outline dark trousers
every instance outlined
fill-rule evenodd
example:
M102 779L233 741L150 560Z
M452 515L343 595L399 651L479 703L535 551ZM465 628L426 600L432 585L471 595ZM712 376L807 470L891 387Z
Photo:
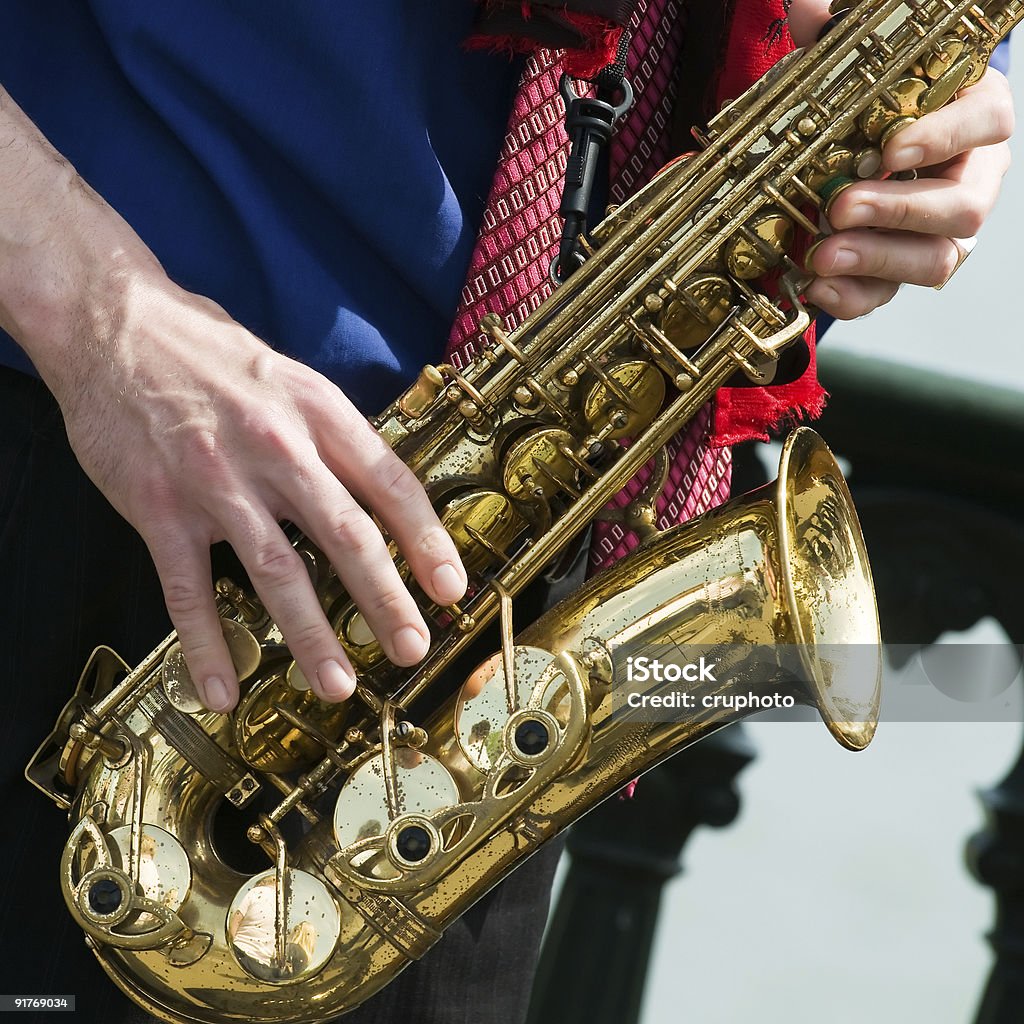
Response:
M93 647L109 644L134 665L170 631L159 586L144 545L86 478L70 451L57 405L39 381L0 367L0 764L0 995L76 995L78 1022L124 1024L153 1020L122 996L98 965L65 908L58 883L58 862L69 831L66 816L23 779L23 768L54 723ZM378 995L344 1018L345 1024L381 1024L406 1021L427 1024L513 1024L524 1018L560 844L550 844L449 928L441 942ZM19 1015L19 1020L54 1021L54 1014Z

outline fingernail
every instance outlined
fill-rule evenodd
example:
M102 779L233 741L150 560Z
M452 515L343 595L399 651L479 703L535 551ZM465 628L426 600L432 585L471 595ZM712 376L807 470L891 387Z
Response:
M204 702L209 709L221 713L225 712L230 709L231 700L227 685L220 677L210 677L205 680L203 687L205 698Z
M833 274L839 274L854 270L860 261L857 253L851 250L844 248L840 248L836 251L831 265L827 272Z
M339 662L334 660L326 660L320 664L317 670L317 676L323 694L328 697L339 700L347 699L355 691L355 682L351 675L345 671Z
M916 146L904 146L886 154L886 163L891 170L898 171L921 167L924 160L924 151L922 147Z
M397 631L392 638L394 652L399 661L403 663L413 664L421 660L427 652L429 645L427 641L420 632L411 626L406 626Z
M854 226L869 225L877 220L877 212L875 206L870 202L859 201L851 207L846 216L843 226L846 227Z
M807 250L804 256L804 268L810 273L816 273L814 265L814 258L816 253L820 247L830 236L826 236L815 241Z
M435 569L432 576L432 584L436 595L442 602L450 604L459 600L464 594L466 587L462 574L450 563L444 563Z

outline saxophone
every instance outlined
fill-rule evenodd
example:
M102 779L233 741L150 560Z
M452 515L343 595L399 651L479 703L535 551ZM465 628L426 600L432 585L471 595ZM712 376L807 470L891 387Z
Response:
M342 706L319 703L291 658L278 628L242 581L218 581L218 611L244 689L236 711L222 716L200 706L173 633L134 669L100 647L25 774L69 815L72 828L59 867L68 908L106 972L137 1003L166 1022L317 1022L354 1008L430 948L448 924L543 843L631 778L745 713L745 694L763 692L815 706L840 744L861 750L873 737L879 698L878 621L863 539L838 465L816 433L797 429L784 446L778 480L687 525L662 532L654 528L653 500L667 466L664 445L737 371L762 384L814 315L801 301L802 274L789 255L797 228L818 235L818 216L855 179L879 174L882 147L894 132L980 78L995 45L1024 15L1024 0L867 0L849 9L816 47L790 57L697 133L702 150L675 162L598 226L581 268L510 336L495 317L480 324L486 343L472 365L430 367L374 424L421 480L462 555L471 583L463 603L442 609L430 603L394 552L433 633L430 653L413 671L392 666L321 552L296 530L291 536L360 679L355 696ZM517 635L511 600L578 536L622 486L653 458L653 482L623 513L641 546ZM669 717L644 714L634 707L666 692L661 682L625 685L631 662L654 653L682 673L697 650L713 652L717 671L686 686L692 710ZM497 618L501 650L469 672L467 648ZM243 942L247 908L262 903L275 925ZM763 295L756 282L773 270L780 275L779 298ZM753 649L775 651L774 665L747 656Z

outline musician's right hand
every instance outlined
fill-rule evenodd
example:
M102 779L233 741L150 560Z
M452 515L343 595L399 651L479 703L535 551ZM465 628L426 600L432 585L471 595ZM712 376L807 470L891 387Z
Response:
M226 712L238 700L238 681L222 634L211 588L210 544L229 541L317 695L330 702L346 699L354 688L354 671L325 616L303 564L278 525L284 519L295 522L324 550L392 662L408 666L420 660L428 650L429 633L370 515L375 514L394 539L426 594L443 606L463 596L467 580L456 550L418 482L339 389L310 368L275 352L228 316L217 304L174 285L133 230L56 153L0 89L0 299L0 325L23 345L61 406L72 446L86 473L149 545L192 677L207 708Z

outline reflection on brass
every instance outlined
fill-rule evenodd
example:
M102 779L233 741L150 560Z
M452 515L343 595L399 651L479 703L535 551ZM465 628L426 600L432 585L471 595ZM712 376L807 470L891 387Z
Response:
M132 862L131 839L132 827L127 825L111 830L110 837L119 856L120 867L132 877L142 896L177 912L186 900L191 886L191 868L187 853L173 836L155 825L146 823L141 825L137 864ZM158 925L158 919L151 914L143 913L126 921L123 927L128 934L143 933Z
M957 92L966 85L974 70L975 58L970 54L954 62L920 97L920 108L923 113L928 113L938 109L953 99Z
M660 320L660 328L676 346L684 351L688 351L705 342L716 328L726 320L733 305L733 287L724 276L713 274L700 274L684 282L675 288L675 296L665 307Z
M338 904L322 881L314 875L302 871L290 870L285 877L283 894L277 872L271 871L252 877L238 889L229 907L227 930L236 962L250 978L273 985L292 985L316 974L334 951L338 941L342 922Z
M377 642L374 634L360 611L354 610L346 619L343 628L344 637L347 642L358 647L363 647Z
M849 148L841 146L833 146L810 163L809 170L805 173L804 178L811 189L816 192L820 191L826 182L838 178L849 178L854 174L855 158L853 151Z
M325 755L320 736L335 742L343 733L349 710L346 704L326 704L318 700L307 687L299 688L296 684L297 667L293 662L286 679L275 673L255 684L241 701L233 719L234 740L241 756L250 767L263 771L279 773L303 769ZM309 726L304 730L283 713L282 708Z
M739 233L727 242L724 251L724 260L730 272L742 280L752 280L762 276L778 264L784 254L792 247L794 228L792 220L780 213L770 210L759 215L741 228Z
M909 76L899 80L888 90L870 103L861 115L858 122L866 137L876 144L880 141L887 127L896 120L916 117L921 113L920 102L922 95L928 88L928 83L920 78Z
M469 761L481 772L489 771L495 761L505 725L514 709L534 704L542 707L556 695L546 692L551 688L545 673L555 659L549 651L531 647L516 646L512 654L516 699L511 709L508 700L508 680L502 659L496 656L483 664L466 683L456 708L455 729L461 749Z
M573 443L572 435L560 428L545 427L532 430L512 445L504 458L503 484L509 495L516 499L528 502L547 500L558 494L575 489L577 470L565 449Z
M956 36L950 36L943 39L938 43L933 51L925 56L922 65L923 72L933 81L943 75L963 52L965 48L965 42Z
M291 688L297 691L307 691L311 689L311 684L297 663L293 661L289 666L286 672L286 681Z
M169 701L180 711L189 714L203 713L207 710L200 700L194 682L188 669L180 643L175 641L168 648L163 658L162 675L162 684ZM259 666L262 658L262 652L260 644L251 631L236 620L221 618L221 626L239 681L243 682L251 676Z
M592 429L614 439L633 435L652 421L663 404L666 388L664 374L647 360L623 360L611 366L600 368L596 378L586 392L582 409L584 417Z
M799 652L799 672L778 679L794 699L814 705L841 744L860 750L873 736L877 703L877 663L856 664L842 652L874 655L878 639L869 568L849 496L835 460L812 431L797 430L786 443L778 482L688 525L656 533L646 493L621 519L647 534L646 542L533 624L506 625L507 640L453 693L452 671L500 610L553 562L738 370L763 380L812 320L800 297L807 275L791 263L793 224L817 223L840 191L871 169L885 131L920 112L920 96L969 57L968 83L983 70L996 40L1024 17L1022 0L863 1L814 47L778 66L771 79L736 99L699 134L707 148L670 166L622 206L595 236L601 247L510 335L490 325L483 354L462 366L437 366L373 422L437 502L467 562L470 589L457 606L439 608L406 576L431 630L431 652L410 670L376 656L343 585L308 538L290 533L325 610L358 668L358 691L342 705L323 705L301 682L276 623L251 622L246 695L232 715L182 715L167 706L158 688L182 684L172 635L136 667L86 673L29 767L28 778L68 812L72 832L61 857L59 883L73 920L86 932L104 970L148 1012L181 1024L315 1024L358 1006L436 942L446 927L545 841L648 767L740 715L725 704L655 724L614 712L626 657L653 650L681 658L694 643L722 649L723 672L693 690L698 697L727 698L757 685L738 645L755 644L779 657L787 644ZM179 908L141 894L135 864L148 823L156 823L186 854L192 882ZM273 893L250 926L258 941L237 943L247 898L269 877ZM122 745L118 762L84 744L98 736ZM964 44L948 66L936 71L936 45L952 54L951 37ZM246 794L275 797L256 818ZM235 866L239 845L258 865ZM117 839L130 829L127 867ZM768 295L758 275L778 270Z
M423 813L450 806L457 802L459 796L457 787L451 773L436 758L409 747L401 746L394 749L396 782L398 793L397 805L392 809L387 796L383 757L378 757L367 761L351 775L337 799L333 821L334 836L340 848L350 848L371 839L383 836L392 820L399 815L412 812Z
M399 407L404 414L411 419L415 419L423 415L434 401L440 392L444 384L444 378L438 369L431 365L426 365L421 371L416 381L401 397L398 401Z
M508 495L495 490L478 489L462 494L448 502L440 514L441 521L455 542L467 572L477 572L490 565L499 565L504 563L515 540L528 524L516 509ZM519 472L522 464L517 464L513 472Z
M93 729L89 728L80 722L75 722L70 726L69 733L70 737L76 744L99 752L108 760L112 762L119 762L124 758L126 751L124 744L117 740L104 735Z

